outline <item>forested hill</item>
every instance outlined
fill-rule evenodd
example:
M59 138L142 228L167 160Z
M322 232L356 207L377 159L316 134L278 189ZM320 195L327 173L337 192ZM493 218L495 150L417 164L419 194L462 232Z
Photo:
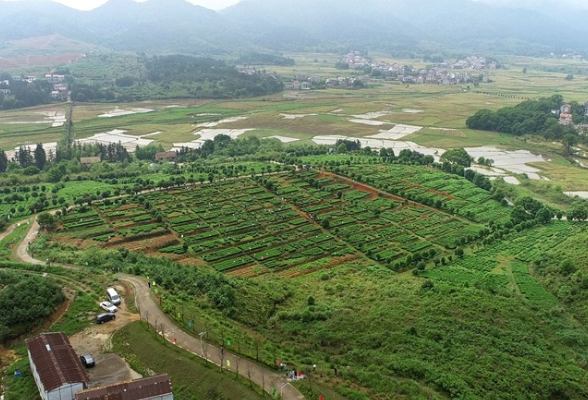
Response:
M494 50L532 54L543 54L550 51L588 51L588 43L584 39L588 34L588 27L584 22L588 17L588 12L569 9L562 13L559 7L542 9L503 8L469 0L344 0L245 0L219 13L181 0L150 0L139 3L129 0L112 0L101 7L88 12L74 10L55 3L38 1L16 2L0 0L0 42L9 43L14 40L50 35L60 35L70 39L111 49L137 51L152 54L188 54L214 56L255 51L326 50L374 50L416 52L426 49L445 50Z

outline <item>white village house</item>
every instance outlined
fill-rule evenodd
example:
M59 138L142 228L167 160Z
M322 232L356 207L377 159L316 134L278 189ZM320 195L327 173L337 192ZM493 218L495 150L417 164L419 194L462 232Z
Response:
M71 345L65 333L43 333L26 341L31 370L41 396L45 400L73 400L77 392L87 388L89 379L87 374Z

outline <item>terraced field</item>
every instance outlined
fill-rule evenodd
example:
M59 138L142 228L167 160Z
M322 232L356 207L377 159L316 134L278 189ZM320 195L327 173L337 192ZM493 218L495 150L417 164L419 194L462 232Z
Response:
M374 169L373 174L380 190L335 174L311 170L260 177L234 179L149 193L131 198L105 201L82 207L64 217L58 234L107 247L123 246L132 250L156 251L176 259L191 259L193 264L210 266L219 271L241 276L250 276L273 272L288 276L296 276L339 265L343 261L366 257L399 271L451 254L456 247L481 238L489 232L486 227L462 217L463 212L452 214L389 193L419 192L442 198L447 202L460 202L452 208L480 206L484 213L492 206L495 213L508 211L466 180L444 179L445 174L435 172L415 183L408 184L408 179L394 180L393 174ZM410 178L412 169L409 165L401 176Z

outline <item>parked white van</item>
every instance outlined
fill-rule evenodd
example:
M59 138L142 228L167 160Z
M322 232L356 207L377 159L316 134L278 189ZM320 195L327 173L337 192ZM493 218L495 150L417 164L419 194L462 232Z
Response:
M107 290L107 294L110 302L115 305L117 305L117 306L121 304L121 299L119 295L114 288L108 288Z

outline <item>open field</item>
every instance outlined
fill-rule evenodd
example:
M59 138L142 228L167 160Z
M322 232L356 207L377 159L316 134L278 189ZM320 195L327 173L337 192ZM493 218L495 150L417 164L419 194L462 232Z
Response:
M542 155L547 159L556 159L555 153L561 152L561 147L555 144L497 133L469 130L465 128L465 119L482 108L497 109L504 106L517 104L524 99L561 94L568 100L585 101L584 96L588 88L588 82L580 73L572 82L564 79L569 68L584 68L576 61L568 60L508 58L504 69L487 72L493 81L465 91L460 87L424 85L403 85L396 82L370 81L364 90L333 89L294 92L295 98L290 97L291 91L261 99L208 101L202 100L175 100L126 104L90 104L78 103L74 108L74 139L86 139L98 134L122 129L132 136L149 135L166 148L175 148L199 139L198 132L208 127L202 126L232 118L231 122L222 122L213 129L250 130L245 136L273 137L278 136L299 145L310 144L315 136L337 136L361 139L378 135L400 123L423 128L398 140L411 142L433 150L460 147L493 146L513 151L526 149ZM49 123L36 125L44 119L40 112L63 111L64 106L49 106L28 110L0 112L0 148L11 150L20 145L27 144L56 142L65 135L65 128L51 128ZM335 70L336 55L290 55L298 61L295 67L276 68L277 72L286 77L295 74L315 74L319 76L348 75L356 72ZM555 173L550 165L540 168L554 185L561 185L566 191L575 189L567 177L576 175L575 168L561 163L559 172ZM72 64L72 68L87 68L93 60L85 60ZM425 65L419 60L394 60L401 64ZM105 118L98 117L119 108L119 117ZM134 108L155 110L148 113L133 113ZM358 120L357 116L371 113L375 116ZM529 70L525 75L521 66L528 66ZM561 71L556 68L561 61L563 66Z

